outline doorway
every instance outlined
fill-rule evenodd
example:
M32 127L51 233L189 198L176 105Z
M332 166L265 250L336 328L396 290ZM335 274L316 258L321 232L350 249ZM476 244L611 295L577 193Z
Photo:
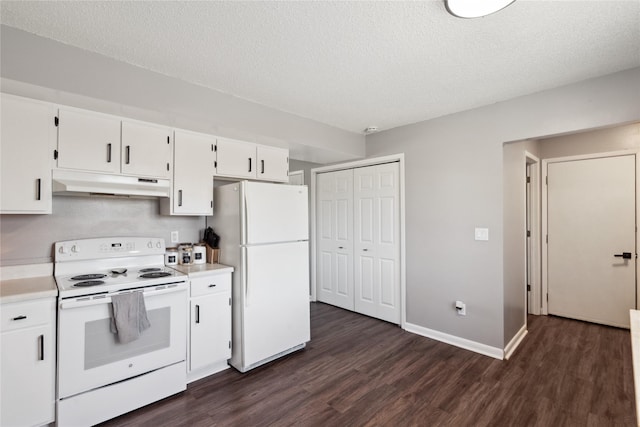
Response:
M525 192L526 204L526 227L525 231L526 239L526 255L525 266L526 301L527 313L537 315L541 314L540 263L540 159L525 150L526 174L526 188Z
M544 231L546 243L543 258L543 286L546 296L544 311L551 314L619 327L629 328L629 309L636 308L636 185L637 153L619 152L603 154L549 159L543 162L545 177Z

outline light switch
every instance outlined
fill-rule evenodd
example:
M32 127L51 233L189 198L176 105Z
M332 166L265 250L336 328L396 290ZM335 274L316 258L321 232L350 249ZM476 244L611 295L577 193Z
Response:
M489 239L489 229L487 228L475 228L475 240L478 241L488 241Z

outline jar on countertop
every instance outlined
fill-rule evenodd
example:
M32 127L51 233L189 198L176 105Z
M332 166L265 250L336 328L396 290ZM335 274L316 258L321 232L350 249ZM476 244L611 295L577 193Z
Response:
M206 245L203 243L197 243L199 244L194 244L193 249L193 263L196 264L205 264L206 262Z
M174 266L178 264L178 258L179 254L178 249L177 247L171 247L166 249L165 256L165 265L168 266Z
M179 254L178 258L179 264L184 265L189 265L193 264L194 260L193 255L193 247L189 243L179 244L178 250Z

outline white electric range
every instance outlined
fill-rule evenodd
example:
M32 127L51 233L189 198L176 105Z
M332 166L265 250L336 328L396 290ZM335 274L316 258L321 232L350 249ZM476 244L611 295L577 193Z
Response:
M57 424L61 426L89 425L96 424L184 390L186 386L186 340L188 277L180 272L164 266L165 242L160 238L126 237L113 237L56 242L55 247L55 278L59 289L58 306L58 367ZM150 325L136 340L123 344L111 330L112 315L111 296L125 293L142 292Z

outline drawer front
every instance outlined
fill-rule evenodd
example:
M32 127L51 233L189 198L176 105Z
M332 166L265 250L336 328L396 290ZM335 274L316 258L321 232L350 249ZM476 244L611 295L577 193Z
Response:
M231 292L231 273L224 273L222 274L213 274L209 276L191 279L191 296L193 297L221 292Z
M27 301L15 303L3 304L0 310L1 322L1 330L2 332L55 322L55 299L43 299L32 301Z

